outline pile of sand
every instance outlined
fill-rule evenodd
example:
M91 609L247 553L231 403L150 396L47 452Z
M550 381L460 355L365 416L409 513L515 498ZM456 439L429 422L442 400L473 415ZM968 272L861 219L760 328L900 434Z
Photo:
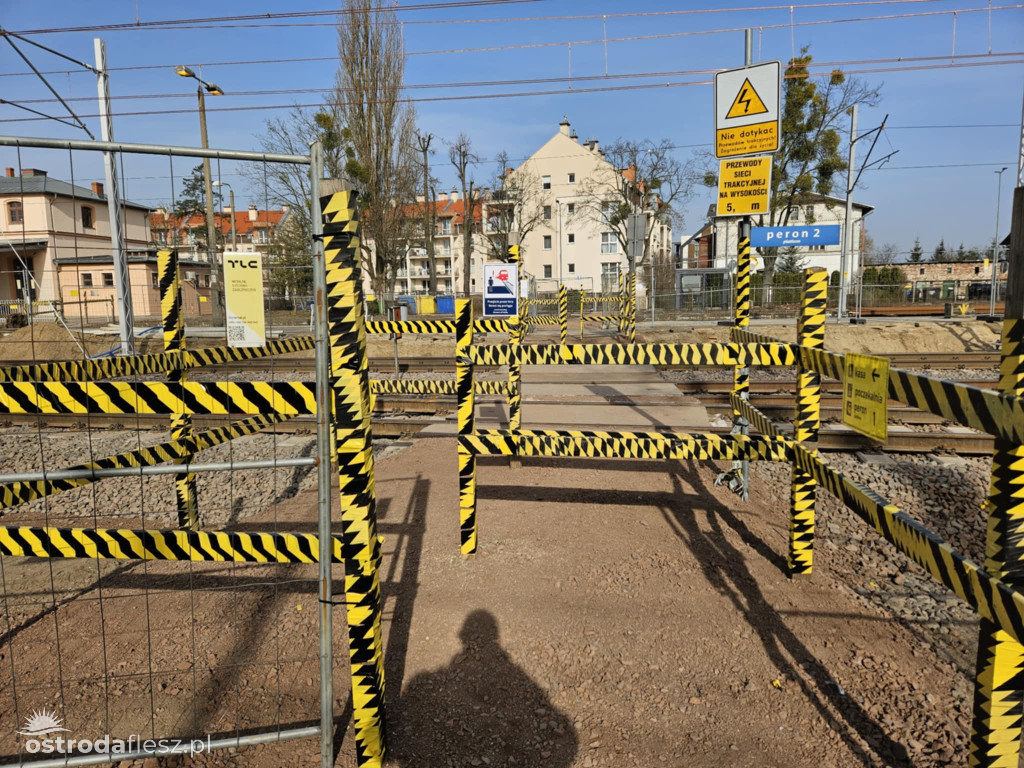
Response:
M117 337L90 337L79 333L74 336L58 323L37 321L0 338L0 361L43 361L78 360L104 352L117 343ZM81 341L82 346L76 343L75 336ZM83 356L82 347L87 351Z

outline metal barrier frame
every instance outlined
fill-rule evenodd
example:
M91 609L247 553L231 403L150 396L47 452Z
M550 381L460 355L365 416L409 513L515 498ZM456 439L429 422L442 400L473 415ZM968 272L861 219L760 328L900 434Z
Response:
M380 767L386 751L379 583L380 540L375 532L375 498L370 430L370 388L366 371L365 334L361 314L353 311L346 297L361 297L358 226L353 194L319 197L323 171L322 148L315 142L308 156L103 142L0 137L0 146L28 147L277 162L311 166L312 199L323 211L313 210L314 236L315 335L247 349L226 347L185 351L176 251L160 252L158 266L165 349L164 353L0 368L0 413L166 413L172 418L172 441L103 459L40 479L29 472L0 486L0 509L97 481L127 468L142 475L166 470L155 465L174 461L180 530L129 530L0 526L0 556L319 563L320 726L259 732L210 742L213 749L319 736L322 768L334 765L333 616L332 562L344 564L358 765ZM192 460L196 452L302 414L317 414L318 535L201 532L194 488L194 471L228 469L231 465L199 465ZM187 381L187 369L233 360L252 359L312 348L316 351L316 382L243 382L200 384ZM70 756L33 765L85 765L148 757L155 753L141 750L134 754ZM344 534L331 534L331 446L335 445ZM231 425L197 433L191 427L192 414L252 414ZM166 372L168 382L103 382L104 378ZM351 369L347 361L363 358L362 368Z

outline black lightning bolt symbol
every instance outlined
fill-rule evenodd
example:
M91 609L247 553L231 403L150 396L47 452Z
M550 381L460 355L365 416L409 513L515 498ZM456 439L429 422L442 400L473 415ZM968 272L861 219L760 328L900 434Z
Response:
M737 99L737 102L744 105L744 114L748 114L751 100L750 96L745 97L746 91L747 93L747 88L744 86L741 91L740 95Z

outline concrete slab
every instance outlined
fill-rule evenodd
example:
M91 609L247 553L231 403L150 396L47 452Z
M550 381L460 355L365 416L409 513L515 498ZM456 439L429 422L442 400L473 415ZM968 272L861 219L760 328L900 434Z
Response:
M890 456L886 454L878 454L858 452L854 455L862 462L878 466L896 466L897 462Z

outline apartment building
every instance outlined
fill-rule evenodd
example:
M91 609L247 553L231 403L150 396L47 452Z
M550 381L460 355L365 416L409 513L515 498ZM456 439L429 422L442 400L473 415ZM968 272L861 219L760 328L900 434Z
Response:
M213 215L220 249L245 253L257 252L269 254L275 237L290 222L291 212L288 205L279 210L262 210L251 204L247 210L235 211L228 205ZM205 246L206 228L205 214L194 214L187 217L177 216L161 205L148 219L154 244L159 247L177 247L181 258L196 261L208 261L208 253Z
M0 178L0 299L55 300L62 297L64 282L69 291L81 289L76 276L60 275L78 261L85 262L105 259L112 265L109 218L103 184L94 181L88 189L51 177L43 169L25 169L17 176L14 168L6 168L4 176ZM124 200L123 211L126 250L130 259L148 254L152 248L148 219L149 207Z

